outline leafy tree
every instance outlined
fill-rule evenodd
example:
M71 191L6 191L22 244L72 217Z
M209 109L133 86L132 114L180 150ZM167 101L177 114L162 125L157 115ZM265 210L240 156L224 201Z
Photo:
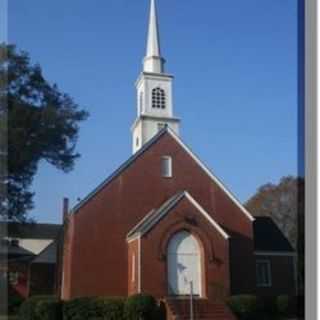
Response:
M43 76L40 65L31 63L28 53L23 51L18 52L14 45L0 45L0 76L2 80L0 90L2 120L7 117L8 131L8 173L5 179L1 179L3 190L7 187L7 197L1 197L1 214L9 220L15 220L22 221L26 219L28 211L33 207L33 198L34 194L30 189L34 177L37 171L40 160L44 160L65 172L72 170L75 162L79 155L75 150L79 129L79 123L87 118L88 114L85 110L79 110L79 107L68 94L61 92L56 84L51 85Z
M248 210L255 216L271 216L276 223L286 236L294 247L296 247L297 239L297 222L299 209L302 209L301 205L303 204L301 194L304 188L303 180L300 178L295 178L291 176L283 177L277 185L269 183L262 186L258 189L257 193L248 200L245 205Z
M305 187L304 178L288 176L287 177L283 177L277 185L269 183L261 186L255 194L245 204L246 208L255 216L271 216L275 222L289 240L292 245L298 251L299 288L303 291L304 283L304 220L305 209L304 211L305 199L304 193L305 191Z

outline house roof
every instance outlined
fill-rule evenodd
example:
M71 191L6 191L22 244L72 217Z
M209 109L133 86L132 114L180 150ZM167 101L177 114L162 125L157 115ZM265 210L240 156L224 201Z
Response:
M8 258L23 257L32 257L35 255L32 252L18 245L14 245L9 242L10 241L6 242L3 241L0 245L0 255L8 256Z
M60 231L62 226L57 224L46 224L28 223L4 222L0 222L0 234L2 238L7 236L11 238L30 239L55 239L58 235Z
M171 197L161 205L158 209L154 209L149 212L136 226L131 229L127 235L127 239L128 241L142 236L154 227L164 216L170 212L170 210L184 198L188 199L213 226L215 228L216 228L221 235L226 238L229 238L229 236L212 218L187 191L179 192Z
M255 251L274 252L293 252L294 250L290 243L283 233L274 222L271 217L263 216L257 217L254 223L254 239Z
M57 243L58 242L54 241L49 245L35 257L32 263L40 263L51 264L55 264L57 259Z
M250 221L254 221L255 219L244 207L236 198L223 184L201 161L181 139L167 126L166 126L161 130L152 138L145 144L112 174L99 185L72 209L70 213L75 213L102 189L112 181L118 176L127 168L139 157L164 135L168 134L186 151L201 168L205 172L225 193L231 200L243 213Z

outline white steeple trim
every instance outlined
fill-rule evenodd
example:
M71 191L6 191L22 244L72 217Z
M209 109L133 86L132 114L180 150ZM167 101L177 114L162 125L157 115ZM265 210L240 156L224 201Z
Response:
M147 46L146 57L152 57L154 56L159 57L161 56L160 49L160 43L158 25L157 13L156 9L155 0L151 0L150 16L149 21L149 26L148 39Z
M150 5L150 9L149 26L146 53L143 64L143 69L135 83L137 92L137 116L131 128L132 134L132 150L134 154L137 151L155 135L166 125L179 134L180 120L174 116L173 107L173 87L172 89L173 76L165 73L164 68L165 61L161 55L159 34L157 13L155 0L151 0Z
M164 71L164 64L165 60L161 57L160 42L158 22L155 0L151 0L150 14L148 35L146 55L144 59L144 72L163 73Z

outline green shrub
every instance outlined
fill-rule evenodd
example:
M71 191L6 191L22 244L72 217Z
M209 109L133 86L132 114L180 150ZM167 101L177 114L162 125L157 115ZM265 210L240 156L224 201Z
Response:
M8 294L8 313L11 314L16 314L19 310L19 309L22 304L24 300L25 299L21 296L14 290L10 288L9 287Z
M146 294L136 294L128 298L125 304L125 320L154 320L159 318L159 308L157 302L153 296Z
M228 299L228 304L231 309L234 313L237 316L242 320L256 320L256 316L258 311L258 305L256 296L250 295L236 295L238 296L233 296Z
M121 298L105 298L101 297L95 298L84 297L71 300L64 303L63 308L63 320L102 320L125 320L124 315L124 309L125 299Z
M283 315L287 315L289 310L289 296L285 295L281 295L277 297L277 309L279 314Z
M44 318L44 315L46 306L48 306L48 309L53 309L53 304L54 306L55 304L57 309L60 308L56 305L62 304L58 301L58 299L52 296L33 296L23 302L19 310L18 319L21 320L53 320L51 319L57 320L53 318ZM52 311L47 311L51 314L52 314ZM41 314L38 313L41 312Z
M123 298L112 297L110 298L98 298L97 305L98 303L99 308L101 308L104 320L125 320L124 313L125 299Z
M82 297L84 298L78 298L68 301L64 302L63 307L63 320L87 320L92 318L96 318L103 317L102 313L102 311L100 315L98 312L102 310L97 310L97 302L96 298Z
M53 298L51 299L47 299L38 301L36 305L36 315L38 319L45 320L61 320L62 316L62 303L57 298Z

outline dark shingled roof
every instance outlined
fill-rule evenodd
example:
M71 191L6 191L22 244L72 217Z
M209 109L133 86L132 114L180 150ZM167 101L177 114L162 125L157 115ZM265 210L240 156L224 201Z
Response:
M0 244L0 256L8 256L9 258L20 257L31 257L35 256L32 252L17 245L13 245L8 242L9 243L4 243L4 242Z
M57 242L55 241L53 241L50 245L45 248L42 252L41 251L37 257L36 256L32 263L36 263L55 264L57 259Z
M47 224L27 223L23 224L23 223L8 222L10 223L0 222L0 233L1 237L6 236L11 238L32 239L56 239L60 231L62 226L57 224Z
M290 243L283 233L278 227L272 219L272 218L265 216L260 217L255 217L256 219L254 222L254 235L255 251L263 251L284 252L293 252L294 250Z

